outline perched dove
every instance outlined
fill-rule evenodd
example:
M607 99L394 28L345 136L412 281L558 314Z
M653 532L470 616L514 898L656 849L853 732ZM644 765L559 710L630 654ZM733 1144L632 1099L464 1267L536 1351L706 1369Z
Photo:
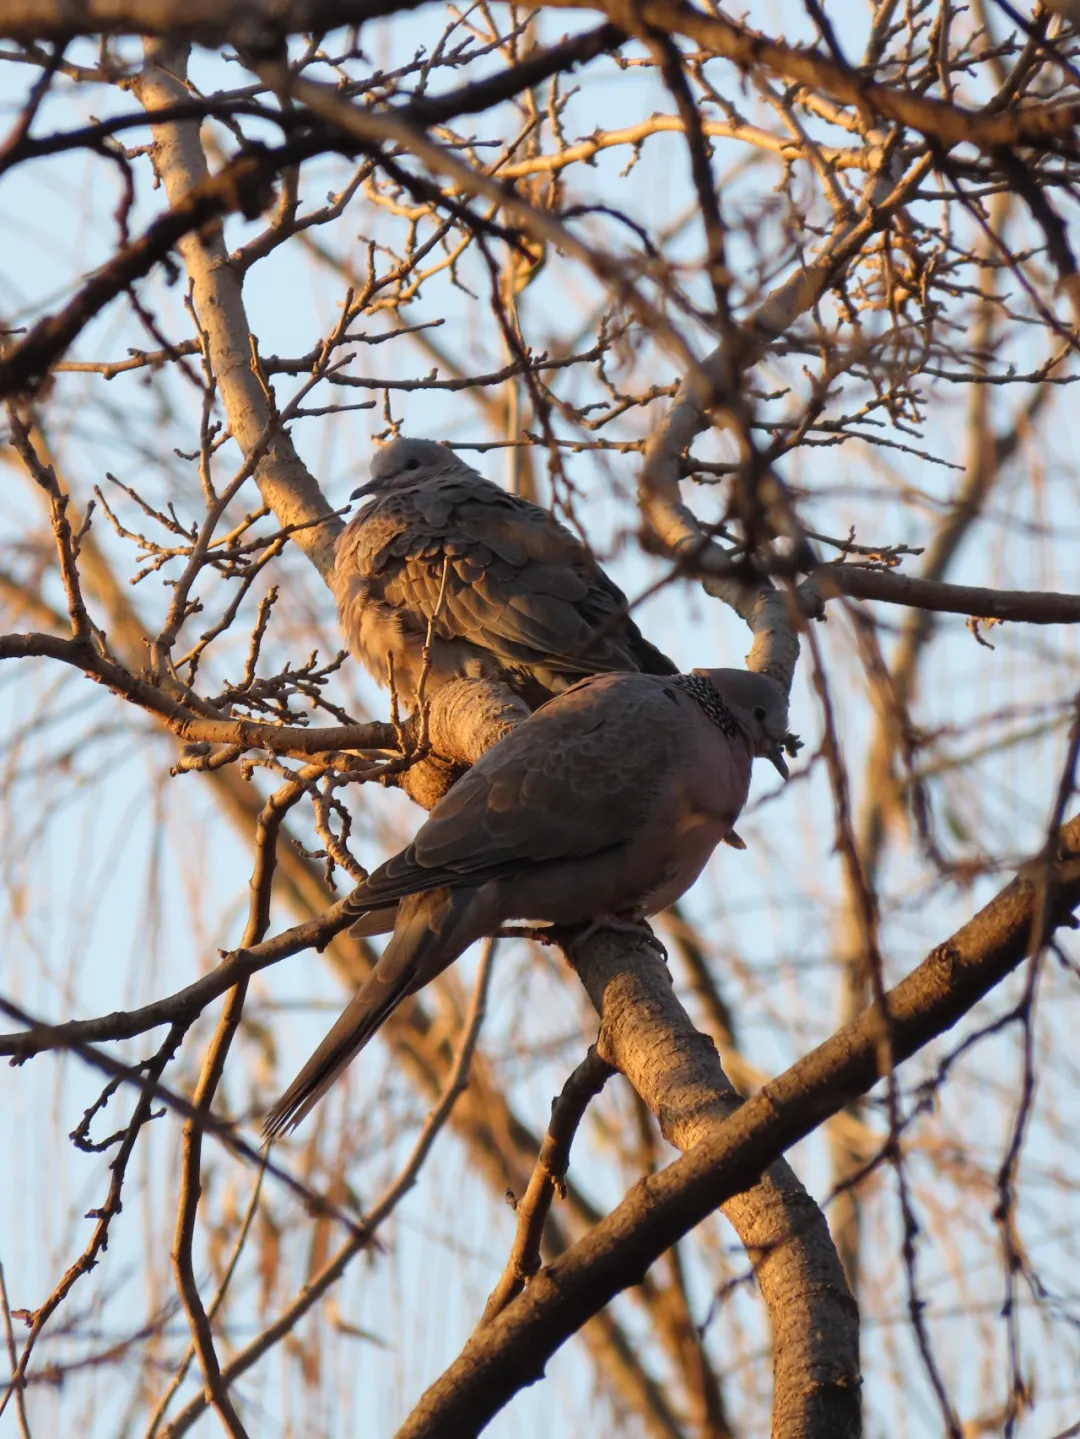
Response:
M401 1001L441 973L475 940L516 919L566 926L648 917L672 903L694 883L717 844L728 834L747 797L753 756L765 755L787 776L780 743L786 738L787 700L773 680L743 671L718 669L667 677L609 673L583 681L543 706L482 756L434 808L411 844L372 873L349 897L361 933L378 932L397 906L392 938L365 983L266 1120L263 1133L270 1140L299 1123Z
M462 462L447 447L424 439L398 439L374 455L370 481L351 495L368 501L340 535L332 584L342 627L351 650L380 684L388 685L388 655L392 659L395 685L406 705L415 699L429 624L435 615L428 684L431 693L454 678L481 677L503 681L533 708L588 675L613 671L671 674L677 668L644 638L627 613L627 598L600 568L584 545L546 510L505 491Z

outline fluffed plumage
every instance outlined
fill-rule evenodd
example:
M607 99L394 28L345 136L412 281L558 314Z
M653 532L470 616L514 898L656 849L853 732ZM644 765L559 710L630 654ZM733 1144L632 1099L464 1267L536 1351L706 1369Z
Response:
M428 440L398 439L374 455L370 481L352 494L367 501L339 537L332 583L342 629L351 650L380 684L388 685L388 655L392 656L395 686L406 705L415 700L428 626L435 614L428 692L464 676L505 682L533 708L588 675L619 670L671 675L677 667L643 637L628 613L626 596L603 571L580 540L545 509L510 494L475 471L444 446Z

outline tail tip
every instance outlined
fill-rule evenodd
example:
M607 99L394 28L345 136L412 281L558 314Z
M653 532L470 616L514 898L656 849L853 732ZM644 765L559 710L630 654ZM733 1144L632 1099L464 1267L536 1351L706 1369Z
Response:
M267 1112L261 1128L261 1138L263 1147L267 1149L295 1128L300 1116L295 1113L295 1107L291 1104L286 1106L280 1102Z

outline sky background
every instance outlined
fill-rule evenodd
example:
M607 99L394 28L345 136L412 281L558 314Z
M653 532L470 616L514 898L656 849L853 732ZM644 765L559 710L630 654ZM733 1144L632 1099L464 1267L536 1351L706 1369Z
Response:
M173 744L84 679L43 664L7 664L0 673L1 872L0 992L45 1019L102 1014L171 992L207 970L243 931L251 856L197 776L169 779ZM384 1234L385 1252L359 1261L305 1326L347 1321L381 1340L328 1343L318 1385L300 1385L293 1367L268 1359L237 1386L254 1433L386 1436L470 1334L507 1253L514 1222L447 1133ZM822 718L802 665L792 695L792 728L806 739L806 761L782 790L771 769L757 773L742 833L748 853L720 852L690 898L689 911L713 944L724 992L737 1008L742 1051L767 1073L777 1072L835 1028L837 914L841 885L826 778L816 762ZM1039 848L1064 750L1062 707L1078 687L1076 638L1064 629L995 628L985 648L951 615L940 623L913 716L921 730L945 732L944 753L967 756L1010 724L984 720L1018 705L1042 707L1025 724L1042 732L942 775L933 792L945 852L1011 859ZM965 1057L909 1160L927 1237L920 1253L920 1288L960 1416L974 1416L1003 1373L1002 1273L992 1215L996 1194L948 1183L949 1136L992 1167L1005 1150L1019 1071L1015 1032ZM1055 962L1047 964L1038 1016L1040 1083L1024 1169L1022 1228L1029 1255L1059 1303L1022 1323L1039 1406L1017 1432L1045 1439L1079 1418L1076 1261L1077 979ZM11 1164L0 1190L0 1251L11 1305L34 1307L82 1247L107 1184L106 1159L78 1154L63 1142L99 1089L78 1061L48 1056L3 1073L0 1148ZM198 397L184 382L60 375L47 409L51 434L80 508L108 473L157 501L197 510L194 468L175 454L197 437ZM966 455L965 395L942 384L931 392L921 441L939 462L861 445L799 451L782 465L785 480L810 492L815 526L870 542L921 544L956 487ZM118 186L111 166L79 156L21 167L0 180L0 314L14 327L60 304L113 247ZM951 577L961 583L1076 590L1078 406L1067 387L1040 416ZM168 1299L178 1125L168 1116L143 1136L107 1256L42 1338L38 1362L89 1356L136 1329ZM552 1098L594 1034L595 1020L560 959L502 945L484 1034L485 1050L518 1110L541 1130ZM905 1319L895 1184L877 1181L866 1224L872 1283L863 1335L869 1434L931 1436L941 1430ZM226 1099L254 1139L262 1106L318 1042L344 997L318 956L301 955L261 974L252 985L247 1032L230 1062ZM374 1043L324 1106L322 1141L355 1146L350 1178L366 1204L399 1167L427 1107ZM1001 873L943 886L903 843L892 851L883 884L886 972L893 983L1001 886ZM344 288L340 278L292 243L249 273L244 299L263 354L305 354L333 324ZM633 597L660 573L632 544L634 463L619 456L569 457L580 517L608 569ZM654 226L692 203L681 139L656 136L624 182L625 148L567 176L568 194L609 197ZM665 588L635 611L641 627L682 666L742 663L749 636L735 616L688 584ZM593 1409L591 1362L571 1344L488 1430L497 1439L572 1432L584 1413L615 1433L603 1400ZM87 1437L140 1432L138 1394L103 1363L30 1395L34 1434L64 1433L79 1414ZM769 1364L757 1301L743 1284L723 1304L709 1331L734 1415L753 1414L769 1387ZM296 446L336 506L364 479L380 406L294 426ZM581 74L566 131L580 136L672 108L649 74L602 65ZM327 657L338 645L331 598L295 554L272 576L288 595L273 625L267 658L306 657L315 632ZM872 715L850 625L835 606L820 629L856 800ZM527 340L571 335L596 309L596 284L557 256L521 301ZM437 340L471 369L503 364L502 338L468 295L439 280L409 318L445 317ZM632 1114L624 1092L613 1093L577 1140L572 1175L600 1207L615 1205L632 1180L609 1138ZM497 438L466 396L425 391L392 397L407 434L483 444ZM400 794L358 795L357 858L370 864L407 840L419 814ZM729 218L763 211L765 248L772 166L732 173L738 149L720 142L714 163ZM713 1225L694 1250L693 1287L703 1317L715 1285L746 1268L730 1233ZM77 358L116 358L147 340L122 304L114 304L80 336ZM104 88L78 94L65 84L37 122L39 131L133 108L135 100ZM358 259L366 237L393 239L397 224L359 197L324 239L339 256ZM387 65L433 39L436 12L425 10L366 33L373 63ZM0 542L18 564L22 539L41 525L35 498L7 467ZM206 1145L208 1200L216 1216L242 1213L253 1179ZM273 1194L285 1275L301 1283L310 1255L310 1225L295 1203ZM357 373L421 377L433 363L402 339L359 354ZM189 335L182 289L158 272L142 291L170 337ZM385 699L349 664L333 690L355 713L385 717ZM225 1331L229 1345L247 1340L260 1276L245 1267ZM830 1186L826 1149L817 1137L790 1155L803 1181L821 1198ZM218 1006L189 1034L172 1085L193 1083ZM302 195L312 205L343 182L346 166L322 161L305 172ZM0 65L0 106L9 118L23 101L30 71ZM755 9L756 25L795 38L799 6ZM162 207L141 158L133 234ZM199 54L196 73L204 88L242 83L236 68ZM1016 1000L1015 982L978 1008L952 1042ZM133 591L144 616L160 615L168 593L153 576ZM161 1387L187 1338L178 1316L161 1344ZM1022 333L999 364L1036 364L1040 337ZM213 674L238 675L247 631L217 657ZM130 574L131 553L98 518L94 533ZM670 254L696 257L701 237L689 226L670 241ZM685 488L704 519L720 514L719 497ZM675 376L672 363L653 351L643 358L661 384ZM632 1334L642 1333L641 1313L624 1299L614 1307ZM992 404L997 423L1025 398L1007 391ZM592 382L571 372L563 391L578 404ZM506 472L500 452L473 458L494 479ZM722 438L703 437L695 454L729 456ZM568 27L563 15L543 18L541 36L554 39ZM649 417L633 411L618 434L640 435ZM147 1039L113 1048L127 1058L150 1053ZM929 1055L910 1064L905 1081L933 1071ZM886 640L903 615L881 611ZM162 1255L151 1281L144 1252ZM218 474L236 462L227 445Z

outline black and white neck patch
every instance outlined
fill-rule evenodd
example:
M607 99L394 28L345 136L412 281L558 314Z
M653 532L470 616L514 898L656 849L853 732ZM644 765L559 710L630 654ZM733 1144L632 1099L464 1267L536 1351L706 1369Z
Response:
M701 707L710 721L725 735L730 738L745 737L745 730L713 684L704 676L690 673L672 676L669 681L689 694Z

